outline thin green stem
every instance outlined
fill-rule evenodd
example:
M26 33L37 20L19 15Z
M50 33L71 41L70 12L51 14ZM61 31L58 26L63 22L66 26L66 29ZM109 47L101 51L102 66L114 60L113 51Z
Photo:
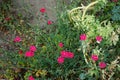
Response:
M83 53L84 57L86 63L88 64L88 61L86 57L85 53Z
M85 42L82 42L82 47L83 45L82 49L83 47L83 53L86 64L88 64L88 61L86 55L87 54L86 52L86 48L85 44L86 46Z

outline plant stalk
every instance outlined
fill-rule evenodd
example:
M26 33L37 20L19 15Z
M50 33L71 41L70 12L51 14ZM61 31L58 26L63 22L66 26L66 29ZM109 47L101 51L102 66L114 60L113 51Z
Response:
M87 10L92 6L95 4L96 4L100 1L96 1L89 4L89 5L84 8L82 17L82 21L83 21Z

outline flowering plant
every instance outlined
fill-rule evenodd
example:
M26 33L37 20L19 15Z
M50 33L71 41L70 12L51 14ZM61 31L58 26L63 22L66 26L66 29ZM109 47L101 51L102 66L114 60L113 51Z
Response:
M4 49L0 50L0 54L3 53L3 56L0 56L0 60L2 60L1 64L3 64L1 68L5 70L4 78L14 80L18 79L19 80L25 79L26 80L80 80L99 80L97 79L104 80L117 79L119 75L120 68L119 61L120 60L119 53L119 45L120 43L119 38L120 32L118 23L116 24L111 24L113 23L109 20L104 20L100 21L94 14L95 13L106 5L108 1L106 0L97 0L85 6L82 3L82 7L73 8L73 6L76 1L72 0L70 6L63 6L64 8L63 12L58 12L58 18L55 22L50 19L47 15L47 9L44 7L40 8L38 16L38 18L45 18L46 21L44 27L40 28L40 27L39 23L34 26L29 26L30 28L25 29L25 32L18 32L14 37L9 43L10 46L11 44L12 50L7 49L9 50ZM40 17L43 16L45 17Z
M108 48L112 45L117 45L115 44L119 41L118 36L119 38L119 34L116 34L117 37L116 38L118 39L114 40L113 41L111 34L115 32L116 33L116 29L112 27L112 26L111 22L106 20L102 22L101 22L95 18L95 16L88 14L87 15L87 10L91 9L91 6L96 5L101 3L105 4L107 3L106 0L102 1L104 0L98 0L100 1L96 1L91 3L87 6L82 5L82 7L75 8L70 11L69 11L68 15L69 13L69 18L71 22L72 24L73 22L74 28L74 29L78 29L77 30L82 32L82 34L80 36L80 42L81 44L78 50L82 50L84 57L84 59L86 63L87 64L91 67L93 67L91 72L91 70L89 70L89 73L92 77L94 74L97 80L100 73L101 72L106 70L107 64L104 62L106 54L105 55L106 51L108 54L109 52L110 51L104 48ZM104 73L103 72L101 78L105 79L106 77ZM117 29L120 27L116 27ZM96 64L100 63L99 64L99 65ZM99 68L97 67L98 65L99 67ZM102 71L100 70L103 69ZM96 42L95 40L96 38ZM91 55L91 59L90 58ZM90 60L92 59L92 61ZM92 45L93 44L95 45ZM96 54L93 54L94 53ZM100 62L101 61L103 62ZM100 68L102 69L99 69ZM96 72L93 72L94 71Z

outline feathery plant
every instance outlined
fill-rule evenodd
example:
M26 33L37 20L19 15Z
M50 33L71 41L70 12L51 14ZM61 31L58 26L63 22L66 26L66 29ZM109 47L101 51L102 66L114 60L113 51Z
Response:
M81 4L81 7L74 8L68 12L69 19L71 23L72 23L74 27L73 28L74 30L79 31L82 33L86 34L87 36L87 40L85 41L81 41L80 44L81 44L79 48L79 50L82 50L86 64L90 66L94 66L94 69L91 69L94 71L95 69L95 72L92 72L91 70L90 74L95 74L96 78L98 77L100 69L99 72L96 66L96 63L91 62L90 58L90 54L93 54L94 53L100 56L101 56L101 60L102 60L106 61L105 57L109 55L105 54L105 53L109 53L109 49L114 45L116 45L119 40L119 33L117 33L116 29L119 29L119 25L115 24L117 25L114 25L118 27L114 27L110 21L109 20L105 20L101 22L97 19L96 19L94 15L89 13L90 10L95 10L96 12L98 8L99 11L101 7L102 9L108 1L106 0L97 0L93 2L92 2L87 6L83 6L85 5ZM98 36L102 36L103 40L102 42L97 44L95 41L95 37ZM105 75L102 71L102 78L105 79ZM103 71L105 71L104 69Z

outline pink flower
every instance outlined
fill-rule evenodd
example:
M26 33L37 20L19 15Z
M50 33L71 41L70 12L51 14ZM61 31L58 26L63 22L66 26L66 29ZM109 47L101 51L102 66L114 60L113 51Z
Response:
M74 56L74 54L72 52L68 52L68 58L73 58Z
M96 40L99 44L102 40L102 37L101 36L97 36L96 39Z
M26 57L33 57L34 56L34 52L30 51L26 51L25 56Z
M16 36L13 41L16 42L20 42L21 40L22 39L18 36Z
M64 58L61 56L57 58L57 62L60 64L64 63Z
M97 61L98 60L98 56L94 54L91 56L91 58L92 60Z
M62 52L60 53L62 57L66 58L67 56L68 58L67 52L63 50L64 51L60 51Z
M60 49L61 48L64 46L62 42L60 42L59 45Z
M29 50L35 52L36 51L36 47L33 45L31 46L30 46Z
M8 21L12 18L9 17L6 17L5 20Z
M35 80L33 76L29 76L28 79L29 80Z
M40 8L40 12L43 13L47 12L45 11L47 10L43 7L44 8Z
M51 25L52 23L51 19L50 21L49 19L47 22L48 25Z
M74 56L75 55L71 52L65 51L61 51L61 56L65 58L73 58Z
M81 34L80 36L80 40L84 40L82 41L86 40L87 37L86 34Z
M106 67L106 63L104 62L100 62L99 65L100 68L103 69Z

